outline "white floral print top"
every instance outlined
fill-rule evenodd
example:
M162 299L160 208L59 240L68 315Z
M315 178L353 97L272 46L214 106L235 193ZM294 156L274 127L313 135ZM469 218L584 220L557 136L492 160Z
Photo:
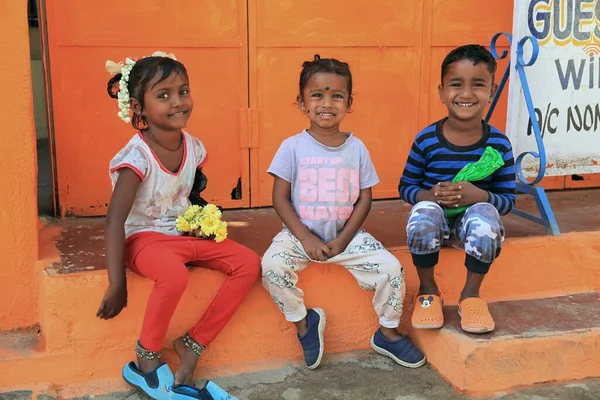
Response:
M130 168L139 176L142 182L139 188L131 210L125 224L125 233L127 238L139 232L158 232L170 235L180 235L175 226L176 218L190 205L189 196L192 189L196 170L204 165L207 160L206 150L201 142L186 132L183 132L183 141L184 151L183 160L178 172L174 173L165 168L145 141L139 131L128 143L110 162L110 176L113 190L115 186L121 169Z

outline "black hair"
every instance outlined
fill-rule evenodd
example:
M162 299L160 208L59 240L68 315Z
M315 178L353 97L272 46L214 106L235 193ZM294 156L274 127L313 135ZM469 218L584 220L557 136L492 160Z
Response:
M497 63L493 55L483 46L476 44L467 44L459 47L451 51L445 58L442 63L441 70L441 80L443 84L444 75L445 76L450 65L456 62L464 60L469 60L475 65L482 63L486 64L487 68L491 75L493 81L496 71Z
M312 61L307 61L302 64L303 69L300 74L299 85L299 91L298 100L302 100L303 91L311 77L318 73L333 73L343 77L346 79L348 91L348 105L351 105L352 101L352 77L348 63L342 62L333 58L322 59L317 53Z
M188 80L188 75L185 66L180 62L168 57L151 56L137 60L130 72L128 84L128 89L131 98L135 98L139 103L142 110L144 109L144 94L150 81L159 76L158 80L155 85L167 79L173 72ZM119 84L122 74L118 73L109 80L107 86L107 91L110 97L116 99L118 98ZM147 124L142 116L134 112L131 123L135 130L140 130L147 128Z

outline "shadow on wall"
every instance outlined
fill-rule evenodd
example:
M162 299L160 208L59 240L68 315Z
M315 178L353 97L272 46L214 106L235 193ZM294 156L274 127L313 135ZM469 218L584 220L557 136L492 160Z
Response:
M38 182L38 213L41 215L53 215L53 197L52 174L49 139L48 134L48 122L46 112L47 106L45 88L44 72L42 59L41 38L36 0L28 0L28 14L30 43L31 65L35 126L37 142Z

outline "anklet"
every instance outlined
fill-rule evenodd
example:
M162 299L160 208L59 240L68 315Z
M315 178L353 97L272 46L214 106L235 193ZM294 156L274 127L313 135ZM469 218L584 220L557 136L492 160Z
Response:
M189 334L190 333L186 333L182 338L183 342L186 347L190 347L193 352L199 356L201 356L205 348L206 347L202 345L194 340Z
M148 350L142 346L141 342L138 339L135 350L135 354L139 357L148 360L159 359L161 356L160 352L155 352Z

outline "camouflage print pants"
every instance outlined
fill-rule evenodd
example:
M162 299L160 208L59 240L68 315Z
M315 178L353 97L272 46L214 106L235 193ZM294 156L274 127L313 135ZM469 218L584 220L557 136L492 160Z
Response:
M373 304L381 325L392 329L399 325L405 291L404 270L398 260L367 232L359 231L344 252L328 260L327 263L338 264L347 269L356 279L360 287L366 290L374 291ZM297 273L305 268L312 262L319 262L310 259L304 250L299 240L288 230L284 229L274 238L272 243L262 259L262 284L270 294L272 299L289 322L296 322L302 320L306 315L307 311L303 301L303 291L297 287L298 277Z
M465 266L471 271L484 274L488 272L491 264L499 254L504 238L504 227L500 217L495 207L488 203L477 203L472 205L460 216L451 221L447 220L442 209L438 204L428 201L422 201L413 206L408 220L407 229L408 246L413 258L413 262L417 268L426 268L435 266L438 262L439 252L442 245L449 245L456 248L464 249L466 253Z

